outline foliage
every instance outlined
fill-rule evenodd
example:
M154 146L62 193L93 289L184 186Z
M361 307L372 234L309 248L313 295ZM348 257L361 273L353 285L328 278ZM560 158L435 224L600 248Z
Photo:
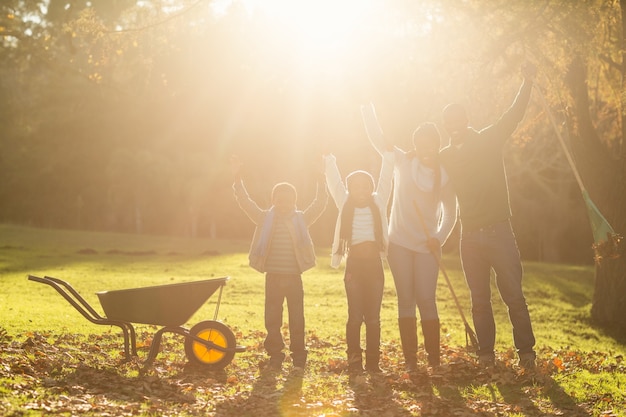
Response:
M387 270L382 316L382 378L347 376L344 334L346 307L340 271L329 268L326 248L318 248L319 266L304 275L309 363L304 375L293 371L289 360L277 375L262 371L267 360L263 347L263 278L246 265L246 242L79 232L0 226L0 318L0 415L100 415L333 416L367 415L372 416L532 416L555 415L580 416L624 416L624 343L592 326L588 318L593 271L591 267L526 262L524 284L538 342L538 372L530 373L520 370L511 346L510 325L501 300L493 299L498 331L498 367L487 373L478 366L475 356L466 350L461 320L443 280L438 283L438 306L442 322L443 366L437 370L422 368L414 381L404 371L396 320L397 313L392 280ZM98 310L94 291L135 287L227 275L232 277L225 288L218 316L235 332L237 343L247 346L223 372L206 371L187 364L181 336L167 333L152 367L145 368L143 362L158 326L137 325L139 358L124 363L122 337L117 327L93 326L49 287L26 280L27 273L56 276L67 280ZM469 311L467 289L456 259L446 258L450 278L464 310ZM188 323L214 315L214 300L209 300ZM419 361L425 363L425 355L420 346Z
M270 187L279 180L292 181L300 191L302 206L310 200L318 150L330 141L345 174L354 169L378 170L378 159L364 137L358 110L363 101L375 101L385 131L400 147L409 148L411 131L422 121L438 120L443 104L458 99L472 105L472 116L477 127L493 122L509 103L519 81L518 66L526 57L536 60L554 88L548 98L556 104L563 81L554 75L566 72L569 50L563 46L593 45L592 51L614 57L596 26L599 21L613 40L614 9L603 2L557 3L510 1L387 2L387 8L354 30L355 44L327 46L326 54L307 52L287 30L262 12L250 13L237 1L224 14L215 14L212 1L171 1L173 12L167 13L160 1L91 1L88 6L56 0L43 9L38 2L4 2L1 8L5 47L0 56L3 97L7 98L2 134L0 213L1 220L42 226L182 235L248 236L247 222L233 205L226 162L230 153L239 153L246 164L245 178L254 197L266 203ZM513 205L522 253L529 259L591 261L589 230L583 221L584 205L572 188L573 181L559 151L551 147L544 120L533 107L508 154ZM609 138L614 128L608 106L597 106L600 124ZM605 96L603 72L596 75L598 96ZM332 232L332 214L322 219L325 237ZM572 217L555 215L567 210ZM616 86L614 76L607 85Z
M538 371L531 373L521 371L515 364L511 351L500 357L498 367L488 373L481 369L466 351L457 347L444 346L443 367L435 370L423 368L413 380L402 369L402 359L397 344L385 345L382 364L386 371L383 375L348 377L342 344L332 344L310 332L307 336L311 359L304 374L291 371L288 364L279 374L260 370L265 361L260 333L243 335L236 328L239 336L255 343L223 372L207 371L190 366L180 354L179 340L167 340L153 367L144 368L140 361L124 362L119 359L119 334L91 335L26 333L12 337L3 332L0 360L0 387L5 394L0 401L0 410L5 415L62 415L69 414L92 415L143 415L298 416L344 416L355 415L388 416L517 415L624 416L624 392L618 388L625 383L623 357L608 353L542 349ZM150 333L141 333L139 337L142 354L150 340Z
M239 153L247 166L244 177L252 195L265 206L273 183L287 180L297 185L302 207L311 200L320 149L333 148L345 173L357 169L378 170L380 160L365 139L358 109L366 100L375 102L385 132L399 146L409 149L412 130L422 121L439 121L442 105L458 100L469 105L473 125L479 128L495 121L510 103L519 83L519 66L527 58L540 66L537 87L544 93L563 130L590 195L619 235L626 229L626 182L623 39L622 1L554 1L457 0L414 2L388 1L352 29L350 42L333 42L309 49L284 21L277 21L269 12L250 11L243 0L217 14L214 1L98 1L84 2L7 0L0 5L0 92L5 104L0 114L0 221L51 227L193 236L248 237L251 226L234 205L226 161L231 153ZM524 259L592 263L591 236L584 205L543 109L532 102L525 121L507 145L506 157L515 227ZM596 320L623 328L626 259L608 259L598 271L593 313ZM320 221L316 241L323 246L330 239L334 214L331 209ZM339 10L339 3L331 5L325 16L334 16Z

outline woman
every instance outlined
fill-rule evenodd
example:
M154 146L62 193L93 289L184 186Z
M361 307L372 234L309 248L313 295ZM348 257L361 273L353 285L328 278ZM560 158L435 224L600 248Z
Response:
M388 260L395 284L398 301L398 322L406 369L411 373L417 371L417 352L418 346L416 306L419 310L425 349L428 355L428 364L433 367L440 365L440 327L436 301L436 290L438 274L438 259L441 255L441 249L455 225L457 212L456 197L445 172L439 165L440 134L433 123L425 123L418 127L413 134L414 149L408 153L395 146L394 189L389 227L389 239ZM380 154L388 145L376 118L374 106L362 106L362 114L369 139Z

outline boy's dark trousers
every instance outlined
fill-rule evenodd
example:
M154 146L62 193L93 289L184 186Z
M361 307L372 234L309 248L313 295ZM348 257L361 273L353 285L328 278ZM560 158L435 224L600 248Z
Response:
M378 366L380 354L379 348L380 344L380 314L384 285L384 274L382 262L379 256L375 258L355 258L349 256L346 262L344 281L348 305L348 320L346 326L346 334L348 361L349 369L353 370L362 369L362 352L360 340L361 323L365 322L366 332L366 369L372 371L380 371Z
M285 298L287 301L290 341L290 350L294 366L305 367L307 352L305 346L305 325L303 301L303 286L300 274L279 274L267 273L265 285L265 325L267 332L264 346L270 357L282 359L285 355L282 351L285 346L281 331L283 320L283 305Z

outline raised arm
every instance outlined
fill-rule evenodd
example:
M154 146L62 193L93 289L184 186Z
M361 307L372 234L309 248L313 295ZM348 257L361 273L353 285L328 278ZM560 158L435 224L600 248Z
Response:
M245 188L241 178L241 172L242 164L239 158L235 155L233 155L230 160L231 170L234 180L233 187L235 199L240 207L255 224L259 224L262 220L264 216L264 212L250 197L246 189Z
M361 105L361 113L367 135L370 142L378 153L382 155L386 148L390 147L386 138L378 121L373 103L369 103L366 105Z
M382 155L382 161L376 193L387 208L387 206L392 190L392 184L394 167L395 159L395 153L391 151L385 151Z
M328 193L324 176L321 171L317 176L316 194L315 198L311 204L305 209L303 213L307 226L313 225L321 215L324 211L326 207L328 200Z
M347 190L342 180L336 161L336 157L332 154L327 154L323 156L324 162L324 169L326 181L330 194L339 210L340 210L348 196Z
M505 142L515 130L524 117L530 98L537 69L534 64L528 62L522 65L521 72L523 77L523 81L513 102L509 108L500 118L496 123L485 129L494 129L497 133L498 138Z

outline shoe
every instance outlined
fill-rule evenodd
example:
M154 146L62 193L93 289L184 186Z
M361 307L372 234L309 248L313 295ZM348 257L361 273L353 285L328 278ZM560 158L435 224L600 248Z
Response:
M294 365L290 372L290 376L298 377L302 377L304 374L305 370L304 366L300 367L301 366L296 366Z
M414 374L418 373L419 369L418 364L417 366L417 361L409 361L405 363L405 371L409 374Z
M534 359L527 359L523 360L519 360L519 366L524 370L528 371L532 371L536 369L536 364Z
M366 350L365 360L366 358L365 371L371 374L378 374L383 373L379 366L380 356L380 351L377 349L371 352Z
M366 371L371 374L380 374L383 372L377 363L375 364L366 364L365 368L365 372Z
M348 373L352 375L358 375L364 373L364 370L361 364L359 363L349 363L348 366Z
M268 369L276 371L280 371L282 368L282 364L285 357L286 356L283 353L277 354L270 356L270 359L267 365Z
M520 354L519 363L520 368L527 371L531 371L535 369L536 367L536 355L533 351L532 353Z
M306 365L308 354L309 353L305 350L303 351L294 353L294 352L291 353L292 363L294 368L299 368L303 369L307 366Z
M435 356L430 356L429 354L428 359L428 366L430 366L432 368L438 368L441 364L440 357L439 355Z
M478 361L479 359L479 366L485 369L490 369L495 367L495 357L492 355L481 355L483 356L479 356Z

